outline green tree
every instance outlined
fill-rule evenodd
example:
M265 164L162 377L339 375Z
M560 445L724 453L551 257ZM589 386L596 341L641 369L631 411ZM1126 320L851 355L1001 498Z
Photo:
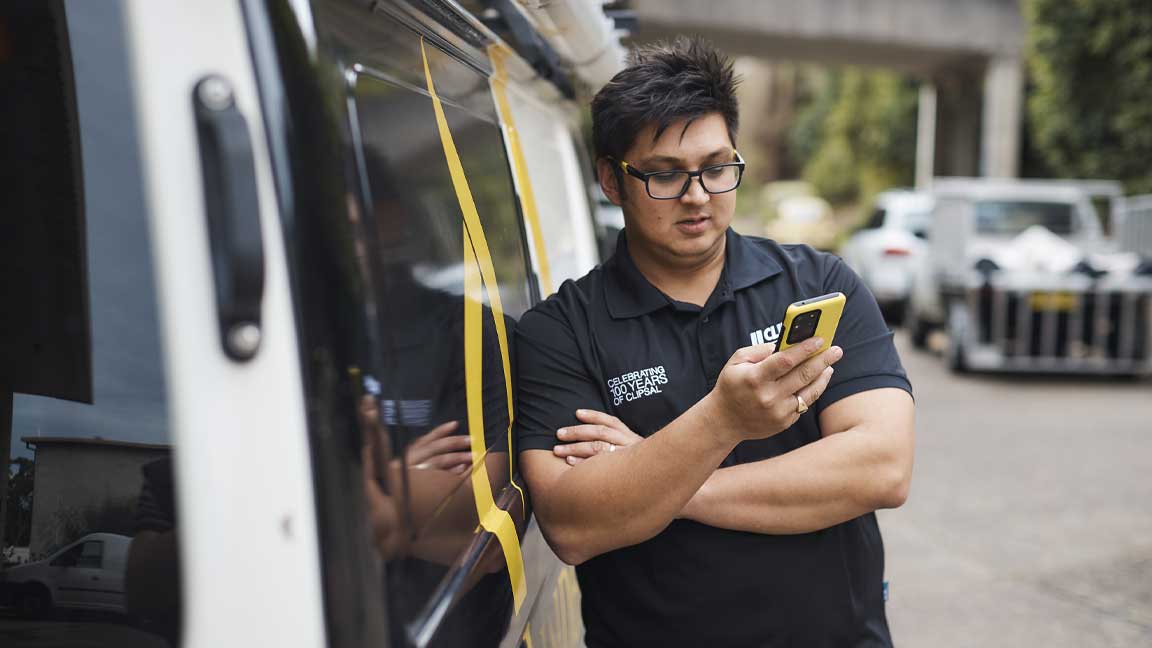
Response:
M910 184L914 176L917 94L914 82L889 72L849 69L833 73L801 111L791 132L792 149L797 156L804 156L803 177L813 184L821 195L833 203L842 204L865 198L887 187Z
M813 159L823 143L825 131L825 124L838 99L841 75L838 71L808 66L800 69L798 81L798 95L795 116L788 133L788 153L793 168L803 168L809 160Z
M1077 178L1114 178L1123 181L1130 192L1152 192L1152 3L1148 0L1024 0L1024 11L1028 26L1027 62L1033 89L1026 101L1033 147L1048 169L1058 176Z
M13 459L7 476L8 482L5 528L5 537L0 538L0 544L16 546L28 546L30 539L32 499L33 499L34 463L31 459L20 457Z

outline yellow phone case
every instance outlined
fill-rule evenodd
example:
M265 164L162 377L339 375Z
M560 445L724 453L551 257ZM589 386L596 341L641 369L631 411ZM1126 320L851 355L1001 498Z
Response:
M778 347L780 351L800 343L811 337L822 337L825 343L816 353L820 353L831 347L836 330L842 314L846 298L843 293L838 292L796 302L790 305L786 312ZM801 333L798 330L800 322L796 322L797 317L814 311L820 311L820 315L813 335L797 339L793 339L795 333Z

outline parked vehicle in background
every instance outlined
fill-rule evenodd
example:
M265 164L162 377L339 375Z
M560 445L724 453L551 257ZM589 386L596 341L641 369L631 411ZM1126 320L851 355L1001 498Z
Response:
M776 217L765 225L764 235L781 243L804 243L821 250L830 251L835 247L839 232L839 228L834 219L831 206L822 198L815 196L793 196L780 200L775 209Z
M1144 257L1152 258L1152 194L1126 197L1115 201L1114 218L1116 245L1117 250L1136 253Z
M0 572L0 601L6 601L27 615L41 615L53 610L91 610L118 613L125 613L125 567L131 537L108 533L93 533L85 536L61 548L44 559L9 568Z
M840 255L859 275L872 292L888 320L897 324L902 323L908 304L915 265L928 248L927 239L932 201L931 196L922 192L897 189L883 192L877 196L870 217L841 247Z
M931 330L942 327L948 334L947 360L952 369L1095 373L1143 375L1152 371L1152 265L1137 253L1118 251L1115 242L1106 238L1088 193L1074 184L983 179L939 179L934 183L930 248L917 265L908 317L914 344L923 347Z
M837 245L840 229L834 218L833 210L827 201L816 195L814 187L809 183L802 181L778 181L766 184L761 190L759 198L763 228L761 232L753 231L748 233L765 236L781 243L804 243L821 250L832 251Z

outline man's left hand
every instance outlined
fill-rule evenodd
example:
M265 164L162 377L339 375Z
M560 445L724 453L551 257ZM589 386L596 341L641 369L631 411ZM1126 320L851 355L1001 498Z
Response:
M554 455L565 459L569 465L574 465L599 454L615 451L642 441L644 438L634 433L616 417L595 410L581 409L576 412L577 419L583 424L564 428L557 431L557 436L564 443L554 446Z

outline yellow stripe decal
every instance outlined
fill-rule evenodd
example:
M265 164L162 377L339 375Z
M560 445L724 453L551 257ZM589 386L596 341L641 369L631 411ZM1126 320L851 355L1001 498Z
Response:
M471 451L474 457L480 458L471 474L471 483L481 527L497 536L504 553L514 598L515 611L518 613L526 592L523 561L515 526L510 514L495 504L484 459L486 451L484 435L483 388L483 367L482 312L483 284L468 228L464 225L465 303L465 362L467 410Z
M493 44L488 47L488 53L493 66L494 74L491 83L497 105L501 123L504 127L512 159L514 176L520 197L523 212L529 224L540 273L541 289L545 297L553 293L553 285L538 211L523 150L508 99L507 90L507 72L504 62L509 52L503 45Z
M472 455L478 459L471 475L472 488L481 527L496 536L504 553L513 594L515 611L519 612L526 593L524 566L515 525L509 513L495 505L484 458L486 451L484 436L483 397L483 343L482 336L483 294L487 289L502 359L509 416L509 436L512 422L511 379L507 337L498 287L490 254L474 201L440 101L435 91L424 43L421 38L421 51L428 90L432 99L437 125L456 194L464 219L463 229L464 239L465 370L468 424ZM512 454L511 443L507 451Z
M505 384L508 425L506 432L508 448L510 482L520 495L522 510L527 509L525 492L512 478L515 474L512 432L514 413L508 337L503 315L503 310L494 268L484 232L464 171L431 76L423 38L421 39L421 50L428 89L431 95L442 142L466 226L476 245L475 253L479 261L482 279L488 291L502 362Z
M503 61L510 52L503 46L494 43L487 48L495 73L491 83L501 123L505 131L513 163L513 172L524 215L530 229L540 273L541 287L544 297L549 295L554 291L537 207L518 132L515 125L507 95L507 72ZM509 456L509 475L515 475L514 454L510 449ZM513 479L512 484L520 492L522 505L526 505L524 492ZM510 424L508 432L508 448L513 448ZM506 382L510 392L511 386L510 375L506 375ZM509 396L510 407L512 402ZM510 408L510 421L512 417Z

